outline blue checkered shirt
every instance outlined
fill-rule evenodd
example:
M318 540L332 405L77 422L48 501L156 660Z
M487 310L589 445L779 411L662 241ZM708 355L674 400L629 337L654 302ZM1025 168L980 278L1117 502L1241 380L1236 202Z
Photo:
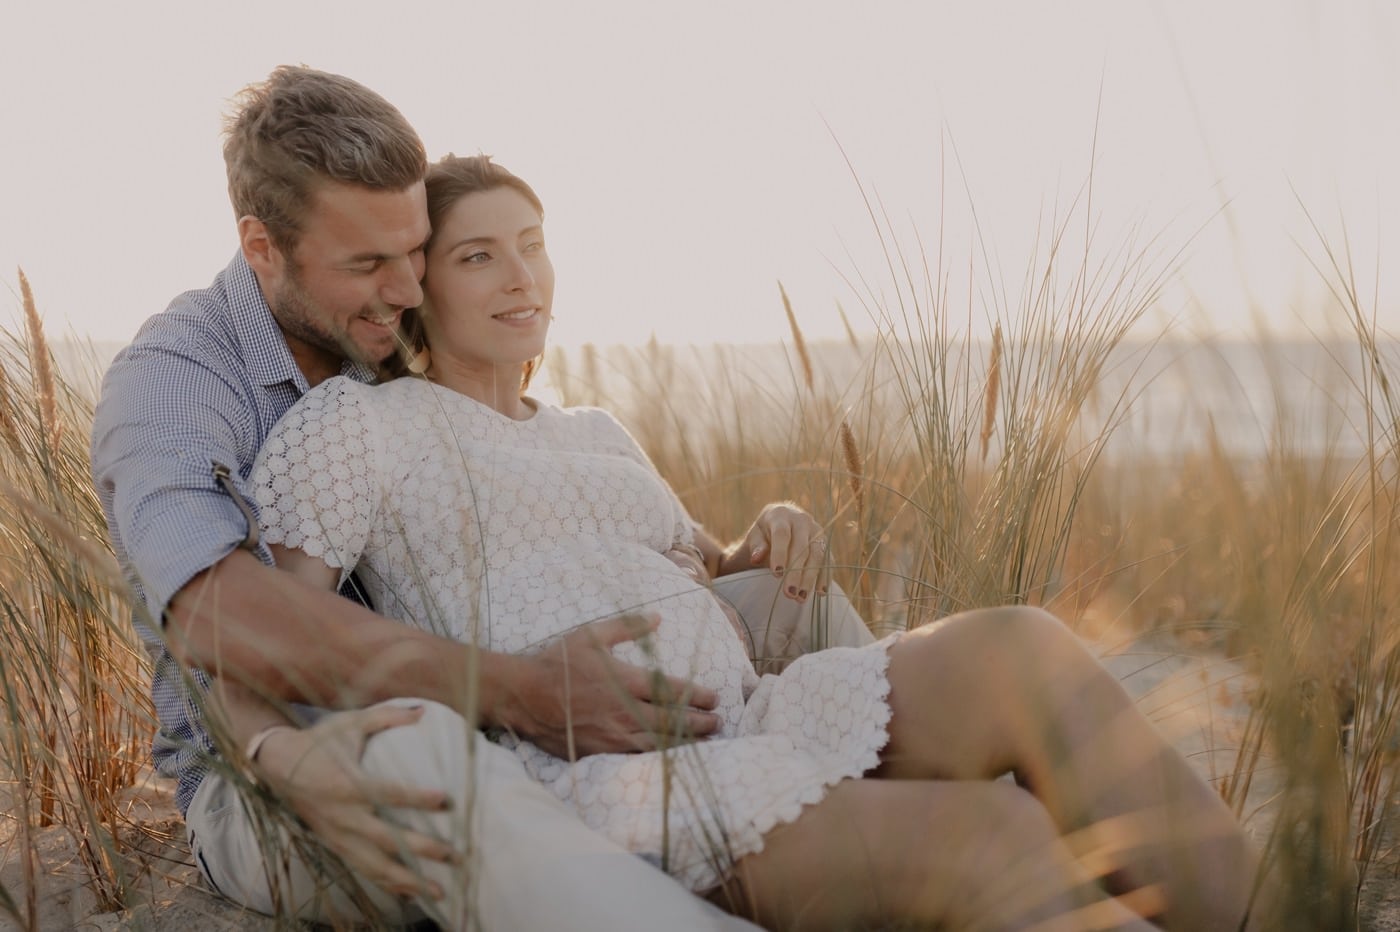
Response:
M137 625L154 661L152 695L161 725L152 753L159 773L178 778L177 802L183 814L208 769L213 747L182 669L165 647L159 623L171 598L194 577L242 544L249 531L246 515L215 478L215 463L228 467L234 485L250 507L257 508L246 486L256 454L274 424L308 388L250 270L240 253L206 289L179 295L166 311L149 319L129 346L116 357L104 379L93 428L92 467L114 550L150 621ZM347 362L341 374L369 382L370 369ZM207 679L196 671L192 679L200 690L207 688ZM271 554L259 543L256 554L271 566Z

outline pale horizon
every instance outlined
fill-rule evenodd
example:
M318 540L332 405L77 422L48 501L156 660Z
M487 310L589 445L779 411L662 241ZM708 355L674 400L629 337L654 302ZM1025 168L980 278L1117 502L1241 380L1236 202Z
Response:
M1287 338L1327 325L1325 284L1307 263L1322 251L1305 214L1311 212L1335 247L1346 241L1382 330L1400 327L1396 298L1400 136L1400 11L1380 2L1086 3L711 4L701 7L651 3L413 4L395 20L366 3L341 4L330 14L254 1L238 20L212 25L184 5L142 2L117 8L29 4L0 14L10 40L0 71L10 92L0 105L10 143L0 151L0 282L11 326L18 320L17 265L27 273L51 334L122 342L180 291L207 286L237 246L224 185L218 126L230 96L280 63L299 62L353 76L397 104L420 131L431 155L487 151L532 183L545 201L548 242L559 276L554 344L770 343L788 339L777 283L783 282L808 339L845 339L837 301L860 333L875 329L847 281L885 274L859 186L879 196L904 248L937 256L939 223L951 302L976 335L986 328L988 289L1016 297L1037 228L1074 197L1093 167L1096 255L1107 255L1132 230L1186 256L1144 334L1175 318L1178 334L1249 335L1258 321ZM970 261L978 271L971 303L965 289Z

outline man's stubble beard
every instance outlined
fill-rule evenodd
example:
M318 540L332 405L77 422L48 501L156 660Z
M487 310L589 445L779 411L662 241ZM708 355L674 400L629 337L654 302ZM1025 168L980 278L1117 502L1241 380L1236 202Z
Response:
M288 337L321 351L342 362L347 359L375 366L382 360L368 360L344 331L337 332L325 324L326 316L320 313L320 306L303 286L300 269L292 264L282 287L269 303L270 310L279 326Z

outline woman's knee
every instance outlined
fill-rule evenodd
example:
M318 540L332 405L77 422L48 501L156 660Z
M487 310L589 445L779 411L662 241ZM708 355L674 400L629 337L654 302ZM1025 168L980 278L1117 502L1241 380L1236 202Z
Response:
M962 665L974 660L988 683L999 689L1004 687L1006 679L1022 683L1036 680L1047 674L1061 674L1094 662L1092 656L1079 638L1056 616L1039 608L1028 606L1004 606L963 612L912 632L897 644L898 653L921 655L920 664L944 663Z

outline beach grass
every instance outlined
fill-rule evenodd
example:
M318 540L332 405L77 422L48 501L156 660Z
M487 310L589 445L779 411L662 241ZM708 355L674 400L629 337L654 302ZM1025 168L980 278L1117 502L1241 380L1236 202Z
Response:
M1142 328L1177 255L1131 233L1101 244L1083 203L1044 223L1045 239L1017 295L989 287L975 326L938 249L907 250L874 199L870 215L886 248L886 275L852 283L876 335L823 345L802 334L802 312L775 286L774 313L786 315L792 334L784 352L722 347L710 352L657 345L552 353L545 372L565 403L605 405L619 415L698 519L721 540L740 537L763 502L787 498L802 504L828 527L834 575L876 633L912 627L969 608L1014 603L1046 606L1108 652L1146 639L1172 653L1237 665L1236 690L1203 686L1202 706L1245 703L1242 729L1216 735L1200 763L1258 840L1271 878L1262 895L1279 928L1343 928L1355 923L1366 878L1395 864L1391 793L1400 762L1395 726L1400 696L1400 529L1400 359L1345 259L1319 234L1317 270L1334 287L1336 329L1315 341L1333 363L1324 374L1297 372L1280 344L1261 332L1250 349L1270 378L1253 450L1245 455L1211 407L1234 390L1223 362L1221 382L1182 400L1201 416L1164 451L1147 444L1137 403L1162 370L1150 361L1173 346ZM0 338L0 559L0 781L8 795L11 850L24 866L19 884L0 886L0 913L23 928L39 928L39 861L30 838L55 827L71 834L101 912L131 906L121 791L135 780L155 726L145 691L148 672L87 471L92 374L57 370L26 281L23 331ZM1317 389L1305 408L1295 402L1298 379ZM1225 346L1206 340L1188 351L1225 356ZM293 824L264 798L271 826Z

